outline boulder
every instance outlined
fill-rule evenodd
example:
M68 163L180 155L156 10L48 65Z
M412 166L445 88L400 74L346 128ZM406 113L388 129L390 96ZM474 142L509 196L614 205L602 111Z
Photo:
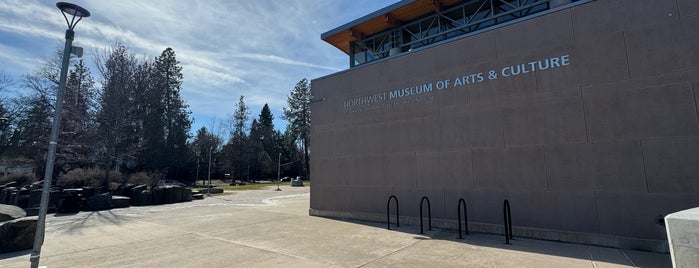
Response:
M15 181L11 181L13 182L9 182L1 186L0 187L1 188L13 187L17 187L17 182Z
M152 192L147 190L142 190L139 196L139 203L136 205L143 206L148 206L152 204L152 196L153 198Z
M37 217L24 217L0 223L0 241L0 253L12 252L29 249L33 248L34 237L36 230Z
M175 203L178 203L183 201L183 187L179 186L172 186L173 194L173 200L171 200Z
M98 190L92 187L83 187L82 190L82 194L81 194L83 198L89 198L98 194Z
M204 194L220 194L224 192L225 191L221 188L218 188L212 187L208 189L203 189L199 190L199 193Z
M9 186L11 187L5 187L0 193L0 203L7 204L16 205L16 202L15 204L11 204L11 199L12 194L18 192L17 188L15 187Z
M58 211L64 213L72 213L79 212L82 207L82 188L77 188L75 189L64 189L61 193L60 198L58 202Z
M30 192L28 208L39 207L41 199L42 191L43 190L39 189L37 190L33 190Z
M141 193L141 191L148 190L148 189L147 185L143 184L141 185L134 186L131 190L133 192L131 193L133 198L133 195L136 195Z
M140 185L132 188L130 198L131 196L130 203L131 205L136 206L142 206L149 205L150 203L150 196L145 196L142 192L146 191L148 186L144 185ZM148 199L146 202L146 198ZM150 194L150 192L147 193Z
M183 188L183 196L182 201L184 202L188 202L193 200L192 191L192 189L190 188Z
M21 208L16 206L0 204L0 222L3 222L13 220L20 218L25 217L27 213Z
M37 216L39 213L39 207L35 207L31 208L26 208L24 209L28 217L29 216ZM53 213L49 210L47 210L47 212L48 214ZM55 213L55 210L52 212Z
M43 189L43 180L41 180L36 182L35 182L31 184L30 184L29 188L32 190L34 190L39 189L39 190Z
M294 187L303 187L304 185L303 186L303 181L297 179L292 181L291 182L291 186Z
M161 203L168 204L175 203L175 189L172 187L174 186L166 186L162 188L163 190L163 202Z
M137 186L131 183L126 183L123 187L122 192L122 196L129 197L131 197L133 193L133 188Z
M18 199L18 201L16 205L17 206L24 208L30 207L29 206L29 201L30 197L29 194L22 194L22 192L19 192Z
M155 187L157 188L153 188L152 193L151 204L156 205L163 204L164 197L164 189L161 187Z
M29 188L25 186L26 187L21 187L19 190L19 194L22 195L28 195L30 194L30 190Z
M54 210L59 207L60 199L61 201L62 191L60 190L53 190L53 188L50 192L49 198L49 202L48 206L50 210L51 209L53 208Z
M16 190L13 190L9 191L9 196L7 204L17 206L19 202L19 191L15 189ZM15 187L11 187L9 188L13 188Z
M0 204L4 204L7 203L7 194L5 190L6 187L0 187Z
M125 196L118 196L114 195L116 196L112 196L111 204L111 208L125 208L130 206L130 198Z
M111 194L107 193L105 194L101 194L95 195L86 199L84 209L88 211L92 211L107 210L111 208L112 206L111 202L112 198Z

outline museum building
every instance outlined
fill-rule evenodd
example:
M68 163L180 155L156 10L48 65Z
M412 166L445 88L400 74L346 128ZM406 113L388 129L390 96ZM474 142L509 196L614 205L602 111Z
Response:
M460 198L465 201L470 231L503 233L503 201L510 203L514 236L667 252L667 239L662 219L667 214L699 205L699 0L404 0L322 34L320 38L349 55L349 69L312 80L311 174L312 179L310 215L386 223L388 204L394 225L396 204L388 202L391 195L397 197L401 224L419 225L421 200L428 197L433 227L456 229Z

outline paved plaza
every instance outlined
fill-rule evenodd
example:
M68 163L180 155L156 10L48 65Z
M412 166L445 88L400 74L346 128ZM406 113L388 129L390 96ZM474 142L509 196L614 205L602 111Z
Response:
M47 234L41 258L41 265L51 267L671 267L670 255L519 238L505 246L503 236L488 234L473 234L459 240L454 231L436 229L420 236L418 226L403 226L388 231L383 223L351 222L308 216L309 200L309 187L282 187L283 191L273 191L277 186L265 190L233 192L192 202L148 207L134 207L96 212L83 212L67 215L50 215L47 219ZM0 267L29 267L29 250L7 254L0 254Z

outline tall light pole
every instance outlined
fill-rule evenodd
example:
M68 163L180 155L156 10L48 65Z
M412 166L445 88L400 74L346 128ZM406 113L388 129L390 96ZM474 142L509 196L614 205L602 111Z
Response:
M211 145L209 149L208 166L208 178L209 184L207 188L207 196L211 196L211 192L210 194L211 188L211 161L212 147Z
M278 158L278 186L276 190L274 191L281 191L280 186L280 168L281 164L280 166L281 154L282 154L280 151Z
M67 75L71 53L81 58L82 54L82 48L72 46L72 42L74 38L74 29L77 24L82 18L90 16L90 12L84 8L74 4L62 2L58 2L56 5L61 11L68 25L65 35L65 44L62 63L59 86L57 93L55 108L51 131L44 177L43 186L36 230L33 247L30 257L31 268L38 268L41 250L44 241L45 227L45 221L47 212L51 181L52 182L54 162L63 106L63 101L66 84ZM72 17L69 21L67 14Z

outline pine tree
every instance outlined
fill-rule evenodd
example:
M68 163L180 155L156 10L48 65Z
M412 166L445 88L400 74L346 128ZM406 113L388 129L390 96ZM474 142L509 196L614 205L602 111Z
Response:
M189 117L190 113L188 106L181 97L180 93L183 77L182 72L182 68L176 58L175 51L171 48L166 48L158 58L156 58L154 65L154 86L163 91L163 114L165 134L165 151L167 156L168 166L168 177L175 179L189 179L189 174L188 161L190 158L188 154L187 145L188 134L192 123Z
M262 109L257 120L258 124L258 130L259 138L262 142L262 149L271 155L276 152L275 148L273 116L269 107L268 104L265 104Z
M33 161L36 168L34 173L39 177L43 177L43 173L45 169L45 162L44 155L48 148L49 135L51 126L52 107L42 98L36 95L32 97L26 97L19 100L21 106L25 107L19 116L16 130L12 135L12 146L18 155Z
M310 137L311 114L310 105L311 96L310 85L305 78L298 82L288 97L288 107L284 109L284 118L289 122L288 126L292 135L300 142L303 149L304 155L303 160L307 179L310 179L309 147Z
M246 136L245 137L246 128L246 124L249 118L249 107L245 104L243 95L241 95L238 102L235 106L234 114L232 116L232 121L233 129L231 133L231 140L243 140Z
M102 187L105 191L109 184L109 169L118 168L122 162L132 159L139 146L134 141L138 133L137 125L137 114L133 83L136 61L133 55L129 53L125 47L117 44L109 53L98 60L98 68L102 76L102 90L99 102L99 109L96 120L98 124L97 133L101 146L100 150L105 168L105 175L102 182Z
M206 127L202 127L197 131L195 139L191 145L192 152L193 152L196 159L197 167L197 172L194 179L198 178L202 180L208 177L208 170L210 161L211 159L211 167L213 173L215 158L216 160L215 153L216 148L220 142L220 138L208 131Z
M139 104L142 126L142 150L139 155L139 162L142 169L157 173L167 169L168 163L166 159L167 153L165 149L165 122L164 115L165 111L164 104L164 87L157 86L158 84L157 78L159 77L152 62L147 61L142 63L138 66L134 81L136 85L137 90L141 96Z
M64 108L61 126L62 131L59 135L59 139L63 144L58 149L56 160L57 166L64 168L64 173L73 168L89 166L92 162L91 153L91 144L94 143L92 110L94 110L96 94L94 90L94 81L89 69L85 65L83 61L79 60L73 66L68 75L64 98Z
M267 103L262 108L257 119L253 119L251 126L248 145L248 152L251 156L250 172L253 177L258 178L269 178L276 177L276 165L277 159L281 146L281 134L274 130L273 116Z
M246 133L247 128L246 125L249 118L249 108L244 101L244 96L241 95L238 102L235 106L233 115L231 115L231 124L233 127L230 134L230 141L223 147L222 152L225 168L234 180L237 178L241 179L245 177L247 170L248 163L247 160L251 157L247 153L246 147L248 137Z

